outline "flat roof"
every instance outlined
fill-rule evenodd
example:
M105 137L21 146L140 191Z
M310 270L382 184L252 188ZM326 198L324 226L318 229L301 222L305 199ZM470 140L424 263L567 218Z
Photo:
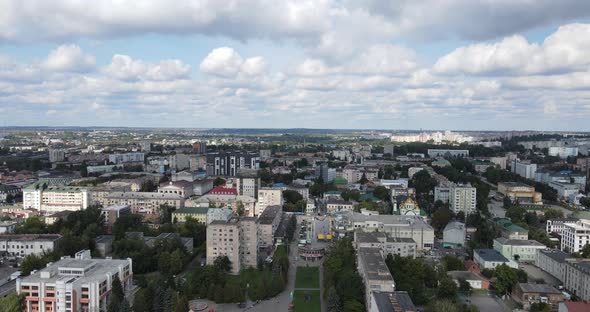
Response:
M508 262L510 261L497 251L493 249L475 249L473 254L476 254L485 261L498 262Z
M512 187L534 187L527 184L520 182L500 182L497 184L501 184Z
M209 210L209 208L193 207L182 207L184 208L175 209L177 210L173 211L173 214L207 214Z
M546 249L544 250L539 250L538 252L554 260L555 261L562 263L566 261L566 259L570 259L575 257L567 253L557 249Z
M122 265L126 265L130 263L130 259L124 260L102 259L81 260L70 258L65 258L54 263L48 267L44 268L29 276L20 279L22 284L43 282L48 283L54 283L59 280L64 280L68 283L86 283L105 279L105 275L106 275L118 270L118 266ZM83 276L65 275L60 275L58 271L69 268L86 270L85 271ZM43 272L49 272L49 277L46 278L40 277Z
M448 271L446 274L455 279L464 279L468 281L471 280L486 280L483 277L471 271Z
M374 297L376 303L377 311L382 312L388 312L392 311L399 312L412 312L417 310L410 297L408 293L404 291L397 291L395 292L372 292L372 296Z
M543 247L547 247L535 240L527 240L511 239L507 239L503 237L502 237L494 239L496 240L500 243L504 245L523 246Z
M276 217L282 210L282 206L276 205L270 205L272 206L267 206L260 216L259 217L259 223L264 224L271 224Z
M394 284L394 280L380 252L380 249L376 248L359 248L358 251L359 256L362 260L365 270L364 270L369 280L379 280L386 281L390 280Z
M21 241L52 241L59 240L62 236L59 234L0 234L0 240Z
M561 291L560 291L553 287L547 284L543 284L523 283L518 283L518 287L523 291L521 292L534 293L546 293L561 294Z

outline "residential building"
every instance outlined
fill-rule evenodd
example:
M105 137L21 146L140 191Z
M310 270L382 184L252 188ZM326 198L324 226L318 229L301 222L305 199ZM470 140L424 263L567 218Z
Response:
M373 291L371 294L371 300L368 304L369 307L368 312L389 312L393 311L398 312L415 312L419 311L415 306L412 301L408 293L404 291L387 292L383 292Z
M29 276L17 279L16 286L17 292L25 297L25 312L59 312L82 311L106 311L111 293L111 289L114 278L118 277L124 292L132 290L133 278L132 262L130 258L123 260L101 259L90 259L90 251L76 253L76 259L65 257L54 263Z
M518 264L514 261L508 259L501 254L497 251L493 249L474 249L474 262L478 264L481 270L486 269L494 269L498 266L504 264L510 267L514 268L518 268Z
M327 213L332 213L340 211L352 211L353 209L353 205L351 202L343 200L331 198L327 200L326 205Z
M545 250L537 250L537 259L535 265L544 271L556 278L565 285L566 277L566 263L571 260L575 260L572 255L556 249L547 249Z
M427 153L430 158L443 157L469 157L469 150L458 150L438 149L428 149Z
M240 235L240 245L239 249L240 253L240 262L242 267L247 268L256 268L258 265L258 255L259 237L260 239L258 224L258 220L254 217L240 217L239 225Z
M367 310L371 311L373 307L371 305L371 296L373 292L391 292L395 291L395 282L378 248L358 248L357 253L357 267L359 275L363 278L366 289L365 288L365 293L367 305Z
M450 185L436 186L434 190L434 201L441 201L444 203L448 203L450 199L451 190L452 190L454 184Z
M328 164L327 162L324 162L317 164L315 168L315 175L316 179L322 178L322 179L324 183L329 183L333 181L336 176L336 169L332 168L329 168ZM351 180L346 179L350 182Z
M250 169L259 170L260 156L256 154L219 153L221 154L211 154L207 155L207 174L211 176L235 176L238 174L238 170L243 169Z
M567 262L565 267L567 272L565 274L567 278L564 282L564 287L575 296L585 301L590 301L590 262L586 261L577 261L575 262Z
M207 156L203 154L199 155L190 155L189 158L189 170L194 172L195 171L204 171L206 175L207 173L207 167L208 169L207 160Z
M200 154L206 154L207 152L207 150L206 143L202 142L194 142L192 145L192 149L193 153Z
M571 183L563 181L553 181L549 183L549 186L557 191L558 195L558 197L563 199L564 198L566 199L573 195L580 193L580 188L586 187L576 183Z
M108 173L116 171L122 171L123 169L123 165L98 165L94 166L87 166L86 169L89 176L93 175L97 175L105 173Z
M447 271L447 275L453 279L459 287L459 281L464 280L468 282L472 289L489 289L490 281L484 277L480 274L469 271Z
M516 302L522 305L525 310L529 310L533 303L545 303L549 304L552 311L557 311L558 305L559 303L564 301L564 295L562 292L547 284L522 283L518 283L513 287L511 296Z
M278 188L259 188L258 191L257 198L258 198L255 211L256 216L260 215L268 206L276 205L283 206L283 193L282 189Z
M547 234L551 234L552 233L557 234L561 236L566 225L575 224L581 220L577 218L557 218L555 219L550 219L546 221L546 230Z
M389 254L415 258L416 256L417 244L412 238L389 237L387 234L378 232L364 232L358 231L354 233L354 240L355 248L378 248L384 257L385 257Z
M500 231L502 237L509 239L515 239L528 240L528 230L516 224L513 224L510 218L495 218L494 221L495 225Z
M13 199L22 191L20 187L15 185L10 185L0 184L0 203L4 203L7 201L8 195L12 195Z
M258 194L258 190L260 187L260 178L255 174L245 174L240 172L236 178L236 187L238 195L247 196L257 198Z
M247 218L231 217L228 221L216 220L210 223L207 228L207 240L206 263L211 266L217 258L221 256L227 256L232 264L231 274L239 274L241 269L251 267L256 267L258 262L253 259L257 259L258 235L256 228L256 222L254 218L246 217Z
M511 164L511 171L525 178L533 180L535 178L535 174L537 169L537 165L535 164L528 163L517 161L519 160L514 160Z
M476 188L469 185L457 185L453 187L452 186L449 199L450 209L455 213L463 212L467 215L476 212Z
M14 232L18 223L15 221L0 221L0 234L9 234Z
M214 179L204 178L205 179L201 179L193 181L193 195L201 196L204 195L213 189L214 185Z
M211 192L198 198L195 200L187 201L186 207L207 207L228 208L234 210L238 209L238 206L242 207L244 211L243 216L254 216L255 214L256 199L252 197L246 196L235 195L235 193L231 194L211 194Z
M99 257L101 257L105 258L111 256L112 252L112 247L114 239L114 235L99 235L101 236L97 236L94 240L95 250L99 253Z
M538 192L535 192L535 188L526 184L518 182L499 182L498 185L498 192L509 198L513 201L517 200L521 203L542 204L542 194Z
M384 154L388 154L393 157L394 155L394 149L395 145L393 144L384 144Z
M261 249L266 249L271 248L274 244L274 240L275 234L280 224L282 217L283 212L282 210L282 206L268 206L261 214L258 219L258 229L259 233L258 246Z
M210 208L188 207L183 207L172 212L172 219L173 223L177 222L180 223L184 223L189 218L193 219L204 224L208 223L207 217L209 209L216 209L214 208ZM217 208L220 209L222 208Z
M66 156L66 151L63 149L50 149L48 150L49 154L49 161L50 163L61 162L65 160Z
M89 204L89 195L86 188L62 186L47 186L47 184L41 182L37 182L23 189L23 207L27 209L31 208L45 214L49 213L49 214L66 210L70 211L74 211L86 209Z
M518 262L530 262L534 263L537 258L537 254L538 250L542 250L547 248L546 246L534 240L528 240L508 239L502 237L494 239L493 244L493 248L504 256L508 259L514 260Z
M270 159L271 157L271 150L269 149L264 149L259 151L260 156L260 160L264 161Z
M561 250L568 252L575 253L579 252L586 244L590 244L590 220L582 219L572 224L570 223L564 224L564 226L561 237Z
M207 212L207 224L209 224L214 221L227 221L232 217L233 213L234 212L230 209L226 208L209 208Z
M109 162L114 163L112 164L133 163L143 163L144 161L144 153L138 152L134 152L132 153L128 153L120 154L118 153L109 155Z
M489 161L495 164L501 168L499 169L506 169L507 167L507 157L491 157Z
M139 143L140 149L143 152L147 153L151 152L151 142L147 141L144 141Z
M181 195L152 192L111 192L106 198L106 202L102 205L111 205L120 204L129 205L133 213L152 214L159 214L160 206L163 205L167 205L178 209L184 207L184 199Z
M103 218L105 225L109 226L113 226L117 219L122 216L125 215L131 214L131 207L128 205L120 204L116 204L101 209L101 214Z
M57 234L0 234L0 253L4 252L12 256L25 257L29 255L36 255L40 256L50 252L58 246L61 235Z
M408 168L408 178L411 179L412 179L415 174L425 169L424 167L412 167Z
M565 159L569 157L574 157L578 156L578 151L579 153L578 147L569 147L561 146L559 147L549 147L548 150L548 155L551 156L557 156L563 159Z
M457 221L450 221L445 227L443 231L443 247L458 247L465 246L466 234L466 229L465 224Z

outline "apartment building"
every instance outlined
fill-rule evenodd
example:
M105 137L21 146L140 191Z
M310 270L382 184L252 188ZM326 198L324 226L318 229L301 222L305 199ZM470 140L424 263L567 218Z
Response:
M118 277L125 292L131 290L133 277L132 262L130 258L123 260L101 259L91 259L89 250L77 253L75 258L66 257L31 275L17 280L16 287L17 293L25 295L25 312L45 312L106 311L114 278Z
M24 257L31 255L42 255L50 252L57 247L62 236L58 234L0 234L0 252L4 252L11 256Z
M572 255L556 249L542 249L537 251L537 259L535 265L544 271L556 278L560 281L565 284L566 278L566 262L576 259Z
M563 231L564 230L566 225L574 224L578 222L580 220L576 218L557 218L555 219L551 219L546 221L546 230L547 234L551 234L552 233L557 234L561 236Z
M517 161L519 160L514 160L511 164L511 171L525 178L533 180L535 178L535 174L537 170L537 165L535 164L528 163Z
M129 205L133 213L152 214L158 214L161 205L167 205L178 209L184 207L184 198L178 194L172 194L152 192L111 192L106 198L106 202L102 205L113 205L120 204Z
M282 206L268 206L259 217L258 221L259 241L258 246L260 249L267 248L271 248L274 244L274 237L282 219L283 212L282 210Z
M385 233L373 232L361 232L359 231L354 233L354 240L355 248L377 248L380 250L384 257L389 254L415 258L417 249L416 242L410 238L389 237Z
M365 292L367 306L367 310L371 311L372 307L370 306L371 300L371 296L373 292L391 292L395 291L395 282L383 258L379 248L364 248L362 247L357 249L357 268L359 275L363 278L366 289Z
M575 223L565 224L562 232L561 239L561 250L568 252L575 253L580 251L586 244L590 244L590 220L582 219Z
M112 205L101 209L101 214L104 219L105 224L109 226L113 226L117 219L122 216L125 215L131 214L131 207L128 205L123 205L119 204L117 205Z
M217 220L210 223L207 228L207 240L206 263L211 266L217 258L221 256L227 256L232 264L231 274L238 274L242 268L257 267L258 234L256 218L250 217L232 217L228 221Z
M134 152L132 153L119 153L111 154L108 156L109 162L114 163L112 164L131 163L143 163L144 161L144 155L146 154L139 152Z
M258 191L258 200L256 205L256 209L255 215L260 215L268 206L275 205L283 205L283 199L282 190L278 188L260 188Z
M207 174L211 176L235 176L238 174L238 170L243 169L251 169L258 170L259 168L260 158L258 154L251 154L223 153L221 154L211 154L207 155Z
M577 259L570 254L559 250L539 250L537 254L537 259L536 266L561 281L565 289L580 299L586 301L590 300L590 261L587 259Z
M66 151L63 149L49 149L48 154L49 152L49 161L50 163L61 162L65 160L66 156Z
M579 151L578 147L568 147L563 146L559 147L549 147L548 150L548 155L551 156L557 156L563 159L565 159L569 157L573 157L578 156Z
M76 211L86 209L89 205L89 194L86 188L62 186L49 186L45 183L37 182L23 189L23 208L28 209L34 209L44 214L51 214L63 211Z
M452 188L450 193L449 200L450 208L454 213L463 212L467 215L476 212L476 188L469 185L457 185Z
M184 223L189 218L193 219L204 224L207 224L207 217L209 208L191 207L185 207L176 210L172 212L172 222ZM210 209L215 209L214 207ZM216 209L221 209L220 207Z
M326 205L327 213L332 213L342 211L351 211L353 210L353 206L352 202L347 201L339 199L337 199L331 198L327 200Z
M256 198L258 195L258 190L261 184L260 179L256 174L249 174L239 173L235 180L236 182L236 187L238 195L247 196Z
M194 183L182 180L177 181L172 181L165 183L161 184L158 188L158 193L169 194L175 194L179 195L183 198L187 198L193 195L193 184Z
M443 157L469 157L469 150L458 150L438 149L428 149L427 153L430 158Z

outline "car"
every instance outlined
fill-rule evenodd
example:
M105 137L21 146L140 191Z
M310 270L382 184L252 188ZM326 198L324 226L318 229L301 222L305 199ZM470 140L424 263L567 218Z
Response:
M238 308L245 308L246 307L246 303L244 302L239 303L237 304Z

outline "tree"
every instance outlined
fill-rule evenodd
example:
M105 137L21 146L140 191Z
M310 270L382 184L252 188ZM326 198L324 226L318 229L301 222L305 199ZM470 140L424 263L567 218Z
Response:
M238 201L236 205L236 214L239 216L243 216L245 209L244 205L242 201Z
M390 198L388 189L383 186L378 186L374 189L373 194L374 196L383 201L389 201Z
M544 219L547 220L558 218L563 218L564 216L563 211L561 210L555 209L551 209L549 208L544 210Z
M365 310L365 306L364 308L363 304L356 300L349 300L345 302L344 305L343 311L346 312L364 312Z
M586 244L581 250L580 252L580 256L584 258L590 258L590 244Z
M217 186L225 185L226 181L226 180L220 177L217 177L214 181L213 185L216 187Z
M461 278L458 280L459 284L459 290L463 293L468 296L471 294L471 290L472 290L470 283L465 280L464 278Z
M417 194L427 194L433 190L437 183L426 170L421 170L415 174L410 181L410 186L415 188Z
M549 304L541 302L537 302L532 304L531 304L529 312L550 312L551 310Z
M296 204L298 201L303 200L303 196L298 192L293 190L286 190L284 191L283 192L283 198L286 204L287 203Z
M125 296L120 279L117 274L114 279L113 277L111 288L111 292L108 298L109 302L107 308L107 312L119 312L125 309L128 309L125 311L130 311L128 304L125 299ZM124 301L126 304L127 308L124 307Z
M445 277L440 280L439 286L437 292L437 297L440 299L447 299L452 300L456 298L458 290L457 285L452 279L448 277Z
M342 304L339 296L334 287L331 287L328 292L328 296L327 307L328 312L342 312Z
M44 268L49 261L46 257L37 256L36 254L32 254L27 256L23 259L23 260L20 267L21 272L23 276L29 275L31 271L36 270L38 270Z
M439 209L433 213L432 217L431 224L437 231L441 232L444 228L449 222L453 217L453 213L448 208L444 207L444 208Z
M347 201L352 200L359 202L361 195L360 191L353 189L351 190L346 190L342 191L341 195L343 199Z
M434 300L427 305L424 311L427 312L459 312L461 311L459 307L451 301L449 300Z
M368 181L368 178L367 178L365 173L363 173L361 178L358 182L363 185L367 183L368 183L369 179Z
M150 312L152 311L153 303L153 296L149 288L140 288L135 295L133 302L133 311L136 312Z
M495 268L495 276L497 280L492 284L493 286L499 294L506 294L510 292L512 288L518 281L518 277L516 271L504 264L503 264Z
M167 274L170 273L170 267L171 269L170 260L170 253L166 252L161 252L158 257L158 268L163 274Z
M512 207L512 203L511 199L507 196L506 195L503 199L503 207L504 209L508 209Z
M158 186L153 180L149 179L145 181L144 181L141 186L140 188L140 192L153 192L157 190Z
M25 307L25 296L22 294L18 294L15 292L11 292L8 296L1 298L0 299L0 306L2 307L2 311L7 312L21 312L26 310Z
M218 256L214 261L214 267L221 271L222 272L230 272L232 268L232 264L228 257L226 256Z
M181 272L183 267L184 257L182 253L181 249L177 249L170 254L169 263L169 269L171 274L177 274Z
M447 271L454 271L463 270L464 268L463 261L462 261L458 258L457 257L448 255L442 258L444 266Z
M184 296L178 296L175 305L175 312L184 312L189 311L189 304L187 298Z

